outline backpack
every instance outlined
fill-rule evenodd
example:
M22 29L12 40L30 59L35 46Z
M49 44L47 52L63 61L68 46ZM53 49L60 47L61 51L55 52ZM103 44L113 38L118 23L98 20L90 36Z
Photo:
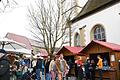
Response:
M4 55L4 56L0 58L0 76L4 75L9 72L10 67L9 62L6 57L6 55Z

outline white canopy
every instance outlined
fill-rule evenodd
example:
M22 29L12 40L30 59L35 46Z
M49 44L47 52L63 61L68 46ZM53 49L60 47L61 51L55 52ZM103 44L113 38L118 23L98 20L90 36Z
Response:
M30 55L31 54L31 50L26 49L22 48L24 49L5 49L6 51L10 51L18 53L26 54Z
M15 41L7 38L2 38L4 39L0 39L0 48L3 49L18 49L27 48L25 47L26 45Z

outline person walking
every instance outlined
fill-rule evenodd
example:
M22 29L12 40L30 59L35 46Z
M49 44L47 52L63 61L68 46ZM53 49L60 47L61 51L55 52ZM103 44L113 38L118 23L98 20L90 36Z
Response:
M56 57L52 56L52 60L50 61L49 70L51 77L52 80L55 80L56 76L56 67L55 62L55 58Z
M62 75L61 76L63 80L64 80L64 79L68 73L69 71L69 66L63 56L63 54L60 54L59 61L60 59L60 68Z
M45 59L43 57L42 62L42 80L45 80Z
M103 60L100 55L97 56L98 59L98 63L97 63L99 75L99 80L102 80L102 72L103 64L102 60Z
M61 69L60 60L58 57L56 57L55 61L56 69L56 74L57 72L56 76L58 77L58 80L62 80L62 73Z
M39 56L37 56L36 69L36 76L37 80L41 80L42 76L41 77L42 73L42 58Z
M47 60L46 58L45 67L45 80L51 80L51 76L49 70L50 61L50 57L48 56Z

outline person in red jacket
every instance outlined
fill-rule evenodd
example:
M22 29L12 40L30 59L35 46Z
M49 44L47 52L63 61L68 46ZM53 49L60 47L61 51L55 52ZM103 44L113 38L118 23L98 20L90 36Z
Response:
M77 72L78 70L77 75L78 73L77 77L78 79L76 80L82 80L84 76L82 66L83 68L83 62L81 57L80 56L78 60L75 60L75 62L77 65Z

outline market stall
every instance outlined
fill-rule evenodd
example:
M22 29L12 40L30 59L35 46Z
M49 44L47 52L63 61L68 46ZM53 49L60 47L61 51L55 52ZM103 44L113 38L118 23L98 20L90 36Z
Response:
M83 48L81 47L74 47L68 46L64 46L58 51L57 55L62 54L64 55L64 58L67 62L70 68L68 75L69 76L76 76L76 71L75 73L76 69L75 71L76 67L75 69L76 65L75 67L75 60L79 57L77 56L82 56L82 59L85 59L85 54L79 53Z
M120 45L115 44L107 42L100 41L94 40L90 42L81 52L82 53L86 53L88 57L89 55L90 59L93 59L97 65L98 60L97 57L97 55L100 55L103 60L103 69L102 68L103 73L103 77L104 79L115 80L120 80ZM97 67L96 69L96 73L95 77L98 78L99 78L98 73ZM104 61L105 61L107 62L104 63Z

